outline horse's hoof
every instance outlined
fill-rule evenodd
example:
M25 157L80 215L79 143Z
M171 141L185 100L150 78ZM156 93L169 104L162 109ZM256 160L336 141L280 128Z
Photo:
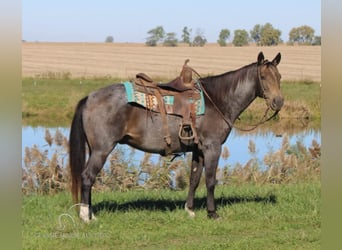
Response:
M208 212L208 214L207 215L209 219L220 220L221 219L219 215L215 212Z
M189 215L192 219L193 217L194 219L195 215L194 211L188 208L187 203L185 203L185 210Z
M92 213L91 220L96 221L97 219L94 214L95 213Z

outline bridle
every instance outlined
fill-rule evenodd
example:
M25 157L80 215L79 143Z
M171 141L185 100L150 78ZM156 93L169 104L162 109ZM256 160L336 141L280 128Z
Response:
M234 128L238 130L246 132L251 131L258 127L258 126L263 124L269 121L275 117L278 113L280 111L275 111L273 115L268 118L266 118L268 113L270 109L269 105L266 102L267 108L265 111L264 115L258 123L254 124L245 124L245 126L248 126L252 128L245 129L247 128L242 128L235 125L233 123L229 118L225 117L221 110L219 109L207 92L203 86L202 82L201 81L201 77L198 72L196 72L193 68L189 67L197 76L198 77L197 81L196 81L200 89L201 89L208 99L212 104L216 110L231 129ZM262 94L264 99L266 100L266 94L265 88L262 81L259 66L261 65L257 65L257 72L259 84L262 90ZM263 65L269 62L266 59L263 64Z

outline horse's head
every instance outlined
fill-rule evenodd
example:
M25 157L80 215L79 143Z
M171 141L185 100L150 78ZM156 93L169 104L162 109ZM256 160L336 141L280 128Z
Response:
M265 60L262 52L260 52L258 56L257 66L259 82L260 86L259 96L265 99L268 106L274 111L278 111L282 108L284 101L280 88L280 82L281 76L277 68L277 66L281 59L281 55L279 52L276 56L272 61Z

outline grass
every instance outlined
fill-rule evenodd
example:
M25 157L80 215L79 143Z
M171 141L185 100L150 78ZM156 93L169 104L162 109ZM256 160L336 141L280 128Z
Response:
M81 98L93 91L110 84L123 81L120 79L107 78L81 79L68 79L68 77L62 77L61 79L39 78L24 78L22 82L22 116L24 125L66 126L70 125L74 110L77 103ZM282 82L282 91L285 98L285 105L280 114L286 118L290 118L296 116L307 116L312 120L316 120L319 125L320 119L320 87L318 83L309 83L305 81L301 82ZM241 116L242 120L250 122L258 122L264 113L266 107L264 101L257 99Z
M69 126L72 118L75 107L78 101L92 91L108 85L113 82L118 81L114 79L60 79L44 79L24 78L22 84L22 116L24 124L37 125L44 125L48 126L61 125Z
M311 117L315 119L320 119L321 99L321 95L320 91L321 89L320 84L315 82L309 81L303 81L301 82L283 82L282 87L282 92L283 90L285 100L290 103L294 103L298 102L310 109L311 113Z
M186 195L186 191L172 191L168 190L116 192L98 192L93 195L94 204L97 220L89 224L84 224L79 220L75 211L71 206L71 197L69 193L62 192L55 195L31 195L23 197L22 221L23 225L23 249L159 249L319 249L321 244L321 215L320 211L321 203L321 188L319 182L313 181L299 184L281 184L253 185L249 184L234 186L219 185L216 190L216 196L219 213L223 219L216 221L207 219L205 208L205 188L199 188L196 200L196 215L194 219L189 218L183 208Z

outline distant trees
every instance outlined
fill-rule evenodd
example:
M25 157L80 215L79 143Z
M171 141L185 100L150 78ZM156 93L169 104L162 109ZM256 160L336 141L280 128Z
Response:
M146 39L145 45L150 46L156 46L159 44L163 44L163 46L171 46L173 47L178 45L178 40L175 32L168 32L167 34L162 26L157 26L157 27L148 31L149 36ZM187 43L191 46L203 46L205 45L207 41L203 33L200 29L197 30L196 35L193 40L192 42L190 39L190 34L192 30L185 26L182 31L182 42Z
M195 47L199 46L201 47L205 45L207 41L206 38L201 35L196 35L194 38L194 39L191 45Z
M270 46L277 45L283 42L281 38L282 32L278 29L274 28L269 22L263 25L257 24L248 32L244 29L240 29L234 30L234 36L231 43L235 46L245 46L249 44L249 42L253 42L258 46ZM178 42L189 44L189 46L203 46L207 43L207 39L205 38L204 33L201 29L197 29L195 37L191 40L191 35L192 29L186 26L183 27L181 36L181 40L178 40L176 32L165 32L163 26L157 26L147 32L149 36L146 39L145 45L150 46L156 46L160 44L164 46L178 46ZM292 44L321 45L321 37L314 34L315 31L310 26L305 25L293 28L290 32L288 44ZM229 29L225 28L220 30L217 42L220 46L227 46L228 40L230 39L231 33ZM108 36L105 42L113 42L114 40L113 36Z
M105 43L113 43L114 41L114 40L113 36L107 36L105 40Z
M217 41L217 43L221 46L226 46L227 44L227 40L229 39L230 35L230 30L226 29L223 29L220 31L219 38Z
M250 32L250 36L253 41L258 45L260 44L261 36L261 26L260 24L256 24L252 30Z
M174 32L170 32L166 34L166 37L163 43L164 46L170 46L172 47L177 46L178 43L178 39L176 37L176 33Z
M302 26L293 28L289 33L289 43L307 44L313 44L313 42L318 43L318 41L320 45L320 36L319 38L314 36L314 29L309 26L305 25Z
M185 26L182 31L182 42L185 43L189 44L189 45L191 44L190 40L190 36L192 31L192 29L190 29L186 26Z
M313 41L312 45L321 45L321 36L315 36Z
M263 46L269 46L278 45L281 41L281 37L280 39L281 33L281 31L277 29L273 28L273 26L269 23L264 24L266 25L261 26L261 34L260 45Z
M269 23L264 24L266 25L261 25L259 24L255 25L253 29L250 32L251 39L259 46L267 46L278 45L281 41L281 31L277 29L273 28L273 26Z
M197 29L196 34L196 35L193 40L191 46L195 46L195 47L199 46L200 47L204 46L207 42L206 37L205 39L204 33L201 29Z
M234 31L234 37L233 42L234 46L238 46L239 47L243 46L248 45L248 32L246 30L242 29L239 29Z
M165 36L165 32L163 27L161 26L157 26L157 27L148 31L148 34L151 35L147 38L146 45L151 46L156 46L158 42L162 41Z

